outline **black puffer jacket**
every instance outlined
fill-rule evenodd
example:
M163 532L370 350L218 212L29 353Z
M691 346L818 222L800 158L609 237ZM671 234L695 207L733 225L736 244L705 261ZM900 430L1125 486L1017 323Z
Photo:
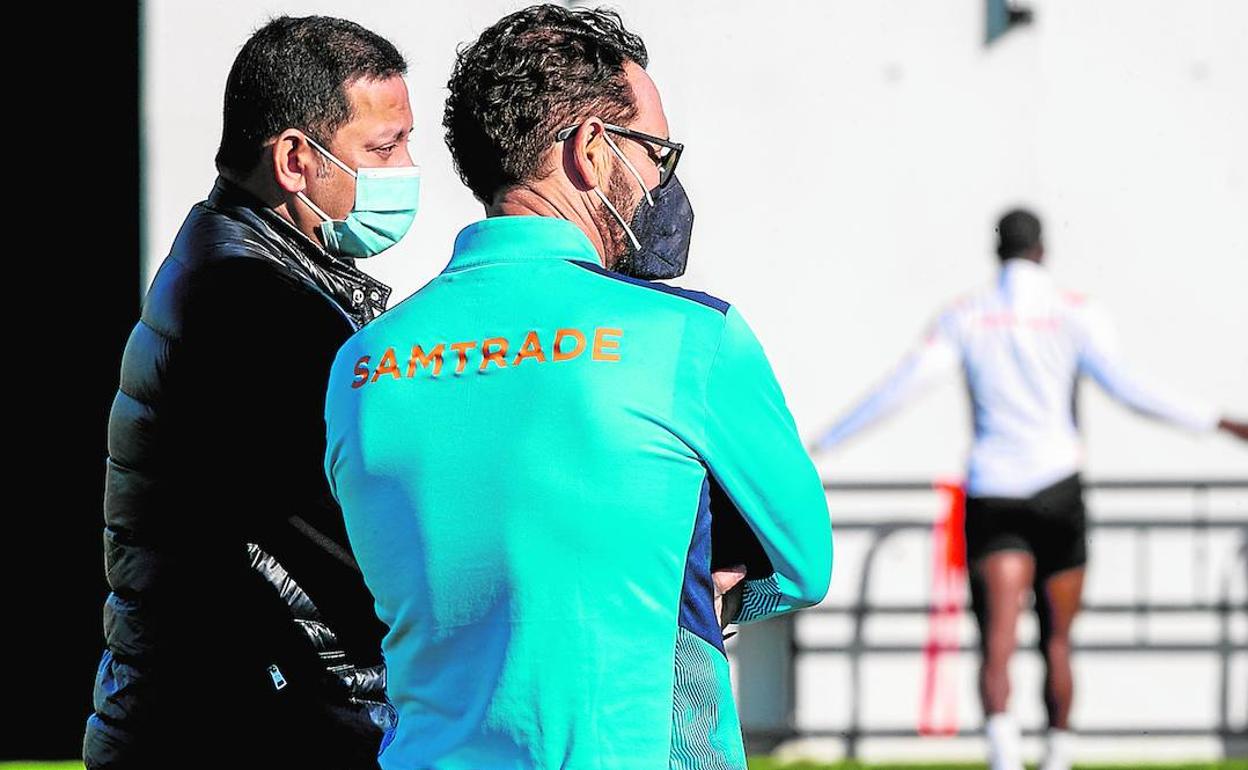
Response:
M328 253L242 189L220 178L207 201L193 207L147 294L141 317L126 346L108 429L104 542L107 577L112 590L104 608L105 650L95 682L94 707L84 738L84 760L89 768L184 766L338 768L374 767L382 735L395 716L385 699L380 643L384 631L350 552L340 512L329 493L323 470L325 383L335 352L345 338L384 309L390 289Z

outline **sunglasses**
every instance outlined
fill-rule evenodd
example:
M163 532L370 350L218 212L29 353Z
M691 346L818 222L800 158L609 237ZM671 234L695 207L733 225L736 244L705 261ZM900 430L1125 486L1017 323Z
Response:
M674 176L675 170L684 147L682 144L641 132L611 124L604 124L604 128L611 133L659 147L657 152L653 147L649 148L651 156L659 170L659 188L666 186ZM581 126L579 124L560 129L555 136L556 141L565 141Z

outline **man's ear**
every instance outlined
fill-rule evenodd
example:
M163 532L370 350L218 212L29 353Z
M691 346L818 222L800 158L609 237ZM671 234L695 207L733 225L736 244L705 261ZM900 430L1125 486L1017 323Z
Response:
M292 128L284 130L266 150L273 172L275 183L284 191L291 194L303 191L306 187L306 175L315 173L317 161L314 150L300 131Z
M564 143L564 168L576 189L582 192L588 192L599 187L599 180L607 178L611 162L609 146L605 140L605 126L600 118L592 117L585 120Z

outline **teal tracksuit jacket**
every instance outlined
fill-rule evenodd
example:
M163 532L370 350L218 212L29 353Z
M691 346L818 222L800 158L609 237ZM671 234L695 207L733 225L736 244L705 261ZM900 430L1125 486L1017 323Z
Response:
M711 516L739 515L748 525L771 566L747 580L739 622L749 622L817 603L828 587L833 549L825 496L761 347L737 310L715 297L607 272L584 233L566 220L536 217L499 217L475 223L459 233L451 262L435 280L353 336L340 350L328 381L326 472L344 513L350 541L389 632L384 641L389 695L399 712L398 732L380 757L384 768L459 770L745 768L744 753L710 578ZM709 506L711 486L720 485L730 503Z

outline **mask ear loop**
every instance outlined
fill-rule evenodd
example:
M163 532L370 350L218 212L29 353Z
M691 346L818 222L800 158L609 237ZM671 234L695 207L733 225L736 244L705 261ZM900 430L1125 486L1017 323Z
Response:
M332 162L354 178L358 178L357 173L351 169L344 163L316 141L304 133L304 137L310 145L311 145ZM335 221L309 198L303 191L298 191L297 196L323 220L323 223L329 223Z
M641 245L628 224L622 217L614 206L605 195L602 191L600 187L595 187L594 190L602 201L624 229L637 252L641 250Z
M313 139L305 134L304 136L306 140L332 162L354 178L358 177L357 173Z
M334 220L308 197L302 190L295 194L303 202L322 220L319 225L319 230L321 234L323 246L328 250L331 244L337 244L337 236L333 228Z
M610 201L599 186L594 188L596 194L625 230L635 250L640 251L642 246L629 225ZM636 170L610 138L604 130L603 136L608 144L638 181L646 195L648 201L653 207L653 202L650 198L649 193Z
M311 201L302 190L295 194L320 217L326 222L330 222L334 221L331 217L318 206Z
M604 131L603 137L636 179L639 184L648 203L653 207L654 203L649 190L646 186L640 174L614 142L608 133Z

